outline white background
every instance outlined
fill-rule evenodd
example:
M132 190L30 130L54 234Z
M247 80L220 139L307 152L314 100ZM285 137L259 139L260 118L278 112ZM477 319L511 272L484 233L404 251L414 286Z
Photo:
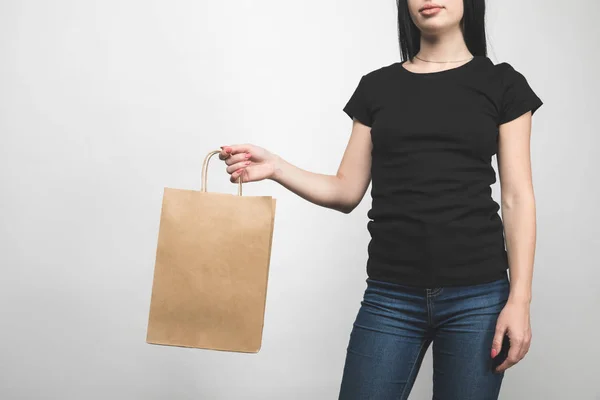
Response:
M264 146L304 169L335 174L350 133L351 121L341 110L363 74L399 60L395 2L341 0L263 1L82 1L2 0L0 10L0 398L11 399L337 399L348 337L365 287L370 193L350 216L314 206L270 181L246 185L245 195L273 195L278 201L262 351L251 355L148 345L145 340L163 186L198 189L203 155L221 145L248 142ZM545 104L534 117L532 155L538 218L538 232L532 312L533 343L527 358L506 373L501 399L599 399L600 346L598 341L600 297L597 131L600 84L597 74L598 2L591 0L574 2L501 0L488 3L489 57L495 62L508 61L524 75ZM431 353L427 354L410 399L431 399ZM213 158L210 190L236 193L221 164ZM245 255L231 252L243 264ZM493 194L499 202L498 183Z

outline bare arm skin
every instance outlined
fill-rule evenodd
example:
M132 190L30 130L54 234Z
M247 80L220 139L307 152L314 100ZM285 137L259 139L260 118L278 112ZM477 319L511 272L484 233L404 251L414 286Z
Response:
M353 122L351 135L336 175L327 175L304 170L288 162L283 158L260 147L250 144L223 146L223 150L219 156L227 165L227 172L231 175L230 180L235 183L241 175L243 182L251 182L266 179L271 179L309 202L345 213L350 213L362 200L370 182L371 154L372 146L370 128L355 119Z
M500 127L499 150L498 161L501 186L501 194L502 212L505 229L506 243L509 259L511 282L511 298L516 301L530 302L533 272L534 257L536 241L536 213L530 157L531 113L527 113L523 116Z
M530 315L530 304L532 297L532 285L534 258L536 239L536 211L530 159L530 142L532 119L532 114L529 112L516 119L501 125L499 129L499 139L498 162L501 187L501 206L509 261L510 281L510 293L507 305L499 316L494 341L494 348L499 352L504 332L507 331L510 339L510 347L508 359L497 368L503 370L515 364L525 356L529 349L531 340Z

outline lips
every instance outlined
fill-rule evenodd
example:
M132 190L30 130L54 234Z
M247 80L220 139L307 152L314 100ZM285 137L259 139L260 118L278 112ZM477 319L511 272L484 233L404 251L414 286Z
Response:
M440 5L432 3L427 3L429 4L426 4L418 10L421 12L434 9L439 9L444 8Z

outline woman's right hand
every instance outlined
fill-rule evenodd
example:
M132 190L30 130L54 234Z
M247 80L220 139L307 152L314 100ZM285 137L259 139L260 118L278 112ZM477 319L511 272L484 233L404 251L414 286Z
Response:
M241 176L242 182L253 182L272 178L276 170L276 164L277 156L263 148L250 144L237 145L221 146L222 150L218 157L226 162L227 166L226 170L230 175L230 181L236 184Z
M248 182L270 179L296 194L312 203L347 213L351 212L360 202L364 195L370 182L372 144L371 135L371 128L354 119L352 133L336 175L316 173L302 169L288 162L281 157L255 145L249 144L222 146L219 157L226 162L231 183Z

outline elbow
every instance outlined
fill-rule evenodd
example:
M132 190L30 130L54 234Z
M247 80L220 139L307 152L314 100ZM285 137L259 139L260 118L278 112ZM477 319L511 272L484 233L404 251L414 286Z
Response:
M520 191L508 193L503 193L501 197L501 208L507 211L517 207L535 207L535 198L533 192L529 190Z
M347 207L342 207L338 208L338 211L342 212L344 214L349 214L353 211L355 207L349 206L345 206Z
M337 181L336 191L334 196L335 200L335 205L333 208L340 212L346 214L350 214L358 206L362 199L362 195L358 194L353 186L347 184L345 179L339 173L336 177Z
M352 201L347 201L349 202L340 203L336 209L344 214L349 214L358 206L358 202Z
M358 204L356 202L350 201L341 200L337 200L329 204L327 207L336 211L340 212L344 214L349 214L356 208Z

